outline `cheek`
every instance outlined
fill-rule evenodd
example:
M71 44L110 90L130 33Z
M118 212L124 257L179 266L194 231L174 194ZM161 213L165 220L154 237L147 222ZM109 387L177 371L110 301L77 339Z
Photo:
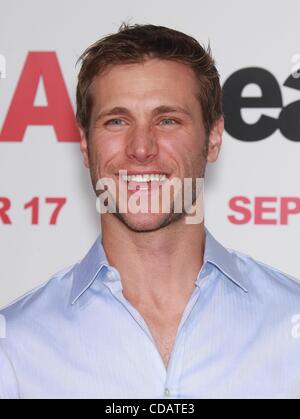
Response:
M123 141L110 135L111 136L96 135L96 134L91 137L91 143L92 145L90 149L91 156L91 160L95 168L96 166L99 172L100 169L103 173L109 171L109 168L114 166L114 162L118 161L123 155Z
M181 151L185 158L189 163L191 167L196 168L202 166L206 160L206 147L207 149L206 139L204 131L199 131L190 136L183 144L182 151Z
M172 135L166 136L161 140L161 149L163 149L165 153L171 156L175 157L180 160L191 161L198 158L202 153L204 147L204 143L201 138L201 136L198 136L194 133L180 131Z
M173 136L165 137L161 144L161 149L163 158L172 159L175 163L181 175L187 177L202 176L203 170L206 164L206 160L204 156L205 146L205 137L200 134L181 132Z

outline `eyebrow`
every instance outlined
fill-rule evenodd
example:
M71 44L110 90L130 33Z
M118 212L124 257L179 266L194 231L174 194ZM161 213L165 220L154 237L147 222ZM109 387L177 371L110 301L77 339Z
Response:
M188 110L184 108L179 106L175 106L161 105L152 110L152 114L153 116L157 116L164 113L182 113L192 118L191 114ZM128 108L118 106L108 110L100 112L97 117L96 122L104 117L110 116L118 114L129 115L130 117L131 113Z

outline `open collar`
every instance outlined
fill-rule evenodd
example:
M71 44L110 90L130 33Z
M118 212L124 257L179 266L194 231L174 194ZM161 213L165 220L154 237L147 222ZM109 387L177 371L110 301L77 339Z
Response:
M239 287L246 292L248 292L245 282L240 269L238 265L238 260L237 255L220 244L208 230L205 226L205 240L204 263L208 262L212 264L222 271L223 274Z
M109 268L109 264L101 240L101 236L98 237L86 255L74 268L73 275L73 285L71 293L71 303L74 304L79 297L89 288L103 267ZM237 256L228 250L219 243L205 227L205 245L203 265L207 262L212 264L217 268L236 285L246 292L248 292L238 266Z

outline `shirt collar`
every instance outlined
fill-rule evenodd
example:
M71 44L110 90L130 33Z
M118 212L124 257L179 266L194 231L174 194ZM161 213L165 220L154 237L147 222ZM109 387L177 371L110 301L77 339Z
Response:
M73 285L71 293L71 303L74 304L79 297L89 288L103 267L109 268L109 264L101 241L101 237L99 235L98 237L84 258L74 267L73 276ZM236 285L246 292L248 292L237 264L237 259L235 255L220 244L205 227L205 245L203 265L207 262L212 264L217 268Z
M240 269L238 265L238 259L235 253L227 249L218 242L208 230L205 226L205 237L206 235L205 244L204 259L203 266L207 261L215 266L234 283L247 293L248 291L245 282Z
M98 274L104 266L108 267L109 265L101 240L100 235L98 237L84 258L75 266L73 274L73 284L71 294L71 304L74 304L79 297L89 288L95 279Z

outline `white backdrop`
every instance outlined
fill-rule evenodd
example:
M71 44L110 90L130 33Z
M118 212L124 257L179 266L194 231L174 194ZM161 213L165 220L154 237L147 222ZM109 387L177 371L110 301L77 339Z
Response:
M185 2L174 0L143 2L135 0L112 0L108 2L97 0L76 1L72 0L12 0L8 1L0 0L0 54L5 58L6 68L2 65L2 77L0 81L0 212L0 293L0 307L48 279L53 273L81 259L99 232L100 227L88 171L83 168L78 142L59 142L52 126L34 125L28 126L21 141L8 141L3 132L3 126L29 52L55 52L73 108L77 73L75 62L84 49L103 35L115 32L123 20L135 23L152 23L171 27L188 33L206 44L210 42L223 83L236 72L244 68L259 67L271 73L277 81L282 98L282 106L269 109L242 109L242 117L246 123L255 123L262 114L278 118L282 108L300 99L300 91L283 85L295 66L300 49L300 31L299 27L300 3L292 0L276 2L255 0L251 2L189 0ZM300 207L288 219L288 224L280 224L280 198L293 198L296 205L300 199L299 181L300 177L300 142L286 138L278 129L262 141L248 142L235 139L226 131L219 160L208 168L206 187L206 224L210 230L225 246L239 250L300 279L299 247L300 225ZM234 224L228 218L229 214L242 218L229 207L229 200L240 195L248 199L247 207L251 212L251 219L246 224ZM271 197L273 201L263 204L274 212L262 214L264 219L274 219L276 224L256 224L254 213L258 216L259 210L254 204L256 197ZM49 197L67 198L54 226L48 224L55 205L44 202ZM42 77L32 106L48 106L48 99ZM34 197L38 198L38 224L31 224L32 208L23 209ZM262 94L261 89L251 83L242 93L247 96L258 96ZM300 137L300 107L295 128ZM11 206L5 213L3 207L9 202ZM10 224L5 224L4 212L9 218ZM21 117L19 108L19 116L14 114L13 123ZM37 210L37 199L33 204Z

